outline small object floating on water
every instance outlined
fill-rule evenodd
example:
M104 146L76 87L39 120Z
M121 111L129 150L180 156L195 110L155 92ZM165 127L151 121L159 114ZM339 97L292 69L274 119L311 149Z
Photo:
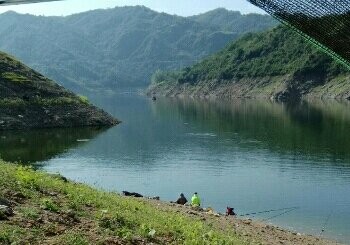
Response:
M77 142L87 142L91 140L88 139L77 139Z
M157 99L154 95L152 98L153 101L156 101Z

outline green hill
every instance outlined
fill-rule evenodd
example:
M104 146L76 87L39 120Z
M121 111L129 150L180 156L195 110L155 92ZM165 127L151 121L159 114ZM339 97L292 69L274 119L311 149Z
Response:
M304 97L319 97L350 98L349 70L334 61L328 56L319 51L313 46L289 29L281 26L272 30L257 34L248 34L229 45L223 50L196 64L178 71L158 71L153 77L153 82L148 93L163 95L174 96L215 97L258 97L273 98L277 100L286 100Z
M15 129L40 128L65 127L92 126L110 126L118 123L118 121L102 110L92 106L86 98L82 96L78 96L50 80L11 57L0 51L0 130Z
M68 88L79 91L84 88L91 89L115 89L123 87L144 87L148 85L151 75L158 69L177 69L190 65L219 50L245 32L264 30L276 24L271 17L255 15L243 15L222 9L198 16L186 18L153 11L145 7L138 6L136 7L125 7L103 10L96 10L64 17L49 17L26 15L9 12L0 15L0 49L17 57L25 63ZM224 24L220 25L220 16L226 12ZM208 20L214 17L218 20L216 24L209 24Z
M222 31L235 32L239 33L258 32L265 30L277 25L277 21L268 15L264 15L251 13L244 15L237 11L230 11L224 8L217 8L217 9L210 11L206 13L193 16L188 18L198 22L218 29Z

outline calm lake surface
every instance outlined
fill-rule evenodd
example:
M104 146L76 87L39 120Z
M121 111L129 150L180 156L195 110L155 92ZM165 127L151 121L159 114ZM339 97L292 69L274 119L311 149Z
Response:
M22 132L0 132L0 154L3 159L30 163L49 172L58 172L69 178L108 190L120 192L125 190L138 192L148 196L159 196L164 200L175 200L182 191L189 199L194 191L199 192L204 206L209 206L220 212L224 212L227 206L233 206L239 214L296 206L300 208L279 216L283 211L262 214L250 217L297 231L339 240L346 243L350 242L350 105L335 102L289 105L253 100L224 102L216 102L174 99L159 99L154 102L142 96L124 93L112 96L90 97L91 101L100 106L124 122L112 129L75 129L45 130Z

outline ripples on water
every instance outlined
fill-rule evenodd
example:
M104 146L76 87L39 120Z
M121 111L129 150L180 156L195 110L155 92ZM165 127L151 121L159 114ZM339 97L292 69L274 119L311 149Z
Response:
M144 97L131 94L124 94L113 97L98 97L89 99L124 121L121 125L108 130L96 129L79 129L45 130L22 132L3 132L0 138L0 155L7 160L35 163L37 167L53 172L59 172L72 179L112 191L126 190L139 192L151 196L159 195L164 200L175 200L180 192L185 192L188 198L195 190L200 193L204 206L210 206L222 212L229 205L234 207L238 213L245 213L296 206L301 208L268 221L287 228L318 235L328 215L330 218L323 236L337 239L344 242L350 241L350 137L350 111L348 105L334 102L330 104L319 103L291 105L252 101L214 102L186 100L158 99L155 103ZM269 213L255 216L256 219L266 219L279 213Z

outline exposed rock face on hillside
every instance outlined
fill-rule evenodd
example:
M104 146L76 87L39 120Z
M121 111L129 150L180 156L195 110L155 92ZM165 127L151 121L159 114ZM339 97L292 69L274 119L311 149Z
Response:
M148 94L170 96L210 97L229 98L269 98L279 101L286 101L304 98L323 98L350 99L350 71L316 48L289 29L284 27L279 27L263 33L246 35L216 54L190 67L177 71L171 71L157 72L153 77L153 82L148 91Z
M62 87L4 53L0 52L0 130L13 129L41 128L62 127L97 126L111 126L117 124L118 120L102 110L97 108L89 103L86 97L78 96Z

